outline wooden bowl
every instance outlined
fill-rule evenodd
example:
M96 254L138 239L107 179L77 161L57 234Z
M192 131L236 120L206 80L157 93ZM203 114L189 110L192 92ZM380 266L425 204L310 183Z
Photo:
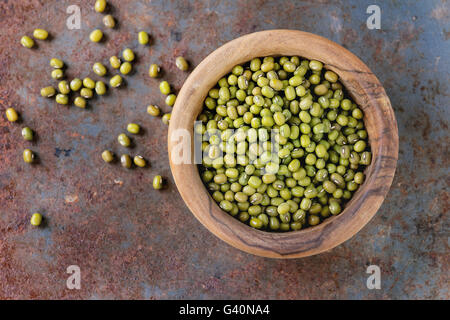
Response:
M214 51L201 62L190 75L180 91L173 110L170 122L168 147L172 173L179 191L186 204L198 220L215 235L232 246L252 254L274 258L295 258L313 255L331 249L347 240L358 232L375 214L381 205L391 185L395 172L398 155L398 130L394 113L384 89L376 77L362 61L346 49L327 39L311 33L289 30L271 30L249 34L231 41ZM176 129L185 129L193 133L193 125L203 106L203 102L210 88L214 86L221 77L230 72L233 66L247 62L256 57L275 56L282 55L291 56L295 55L323 62L325 68L333 71L339 75L341 81L354 100L365 112L364 122L368 132L372 155L372 164L365 169L366 179L341 214L327 219L317 226L293 232L278 233L255 230L221 210L209 194L200 177L196 164L175 164L172 160L173 153L180 150L174 148L179 140L172 135Z

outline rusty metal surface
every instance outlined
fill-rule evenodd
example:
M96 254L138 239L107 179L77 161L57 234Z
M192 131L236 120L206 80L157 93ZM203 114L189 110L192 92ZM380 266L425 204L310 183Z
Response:
M259 1L152 1L110 0L120 28L107 32L107 41L101 44L89 43L88 36L91 29L101 26L102 15L93 11L91 1L0 0L0 190L0 298L153 299L251 298L292 299L449 298L449 217L449 64L450 4L446 1L384 1L379 4L382 11L381 30L368 30L366 25L368 1ZM391 190L375 218L353 238L330 252L304 259L283 261L260 258L236 250L213 236L188 211L171 180L166 143L167 127L146 114L146 104L164 105L155 80L146 76L149 64L156 61L165 69L164 77L179 90L187 75L174 68L174 57L184 54L195 66L212 50L231 39L250 32L274 28L291 28L317 33L343 45L361 58L379 78L391 99L399 124L400 148L398 168ZM53 55L67 62L69 77L92 75L91 66L96 61L104 61L126 47L135 49L138 57L134 74L126 77L127 85L93 101L87 110L57 105L39 95L40 88L55 81L50 80L48 61ZM136 137L132 154L140 153L150 160L151 168L127 171L118 165L105 165L99 155L105 147L120 153L116 138L132 120L140 123L146 132ZM53 39L48 42L39 41L39 49L29 50L19 46L21 34L30 34L36 26L50 30ZM75 4L81 6L82 30L67 30L66 25L66 7ZM365 269L372 264L379 265L382 271L381 290L367 290ZM77 264L81 270L81 290L66 289L66 267ZM158 193L151 188L151 180L156 173L168 177L170 187ZM3 111L12 105L22 114L22 124L6 123ZM28 146L38 154L39 162L32 166L22 163L21 152ZM137 46L137 32L142 29L151 32L153 43L150 47ZM21 139L20 130L25 124L36 130L38 138L31 144ZM29 224L30 214L41 211L46 218L44 227L36 229Z

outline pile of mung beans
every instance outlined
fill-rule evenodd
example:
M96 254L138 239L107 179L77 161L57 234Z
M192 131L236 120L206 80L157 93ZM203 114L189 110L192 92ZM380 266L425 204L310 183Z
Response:
M340 214L354 193L364 181L364 170L371 162L371 154L363 119L363 112L346 93L336 73L325 69L321 61L303 59L297 56L270 57L256 58L243 65L237 65L210 90L195 128L196 134L202 137L202 163L199 167L202 179L214 200L218 203L221 209L254 228L269 231L293 231L317 225L331 216Z
M41 89L40 93L42 97L50 98L55 97L56 104L68 105L72 99L74 105L83 109L87 107L87 99L91 99L95 93L99 96L106 95L107 85L101 80L95 81L88 76L83 79L75 78L69 81L65 79L65 64L60 58L51 58L49 63L52 68L51 78L59 81L56 87L48 86ZM111 87L116 88L122 85L124 81L121 75L130 75L133 69L132 63L135 59L135 54L129 47L122 51L121 59L117 56L110 56L109 63L112 69L121 72L112 76L108 82ZM35 40L49 40L49 32L40 28L34 30L32 37L25 35L21 37L20 44L26 48L32 49L36 47ZM149 165L142 155L136 155L132 158L127 154L121 154L120 161L123 168L131 168L133 163L138 167L144 167ZM160 92L166 96L165 104L171 107L175 104L176 97L168 81L161 81L159 85ZM107 68L102 62L95 62L92 67L93 72L100 77L105 77L109 73ZM102 29L95 29L89 33L89 40L95 43L103 42L105 38ZM94 10L99 13L109 13L107 0L95 0ZM110 14L105 14L102 20L104 26L110 29L114 29L116 25L116 19ZM178 69L186 72L189 68L189 64L184 57L179 56L175 60L175 64ZM18 122L20 114L13 108L8 108L5 113L9 122ZM144 46L150 43L150 35L144 31L139 31L137 38L140 45ZM127 148L132 145L131 138L124 133L118 135L118 141L120 145ZM163 189L165 181L163 177L155 174L152 185L155 190ZM33 163L36 157L32 150L26 148L23 152L23 160L27 163ZM151 64L148 73L151 78L156 78L160 76L161 68L156 64ZM25 140L30 141L34 140L34 131L28 127L24 127L21 134ZM161 115L161 109L155 105L149 105L146 112L155 118ZM115 156L110 150L104 150L101 154L102 159L108 163L114 162ZM140 124L130 123L126 126L128 132L135 135L140 133ZM32 225L39 226L43 218L40 213L34 213L30 221ZM162 122L168 126L172 114L169 112L162 115ZM77 96L71 99L70 95L79 92Z

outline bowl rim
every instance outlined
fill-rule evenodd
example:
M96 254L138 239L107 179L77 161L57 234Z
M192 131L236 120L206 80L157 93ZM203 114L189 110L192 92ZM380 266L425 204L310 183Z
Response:
M260 256L275 258L295 258L313 255L332 249L352 237L368 223L380 207L391 185L395 173L398 156L398 129L394 113L385 91L377 78L361 60L349 51L336 43L323 37L311 33L295 30L278 29L274 30L261 31L245 35L228 42L212 52L193 70L181 89L173 109L169 127L168 141L169 161L175 183L185 203L194 215L205 227L222 240L243 251ZM324 67L337 73L347 91L366 114L370 114L369 124L370 128L369 139L372 149L372 163L366 169L367 174L366 179L340 214L329 218L317 226L295 231L280 233L262 231L250 227L221 210L212 198L201 180L196 164L175 164L172 159L176 141L171 138L174 131L181 128L192 132L194 121L210 88L235 65L249 61L255 57L274 56L295 55L309 59L315 59L324 63Z

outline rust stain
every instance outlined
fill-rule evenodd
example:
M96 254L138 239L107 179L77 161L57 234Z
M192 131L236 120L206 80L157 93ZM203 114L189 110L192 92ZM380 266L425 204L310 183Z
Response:
M449 19L450 14L449 7L446 0L442 3L437 5L431 12L431 17L437 20L443 20L445 21Z
M71 203L78 202L79 198L78 195L66 195L65 198L65 202L67 203Z

